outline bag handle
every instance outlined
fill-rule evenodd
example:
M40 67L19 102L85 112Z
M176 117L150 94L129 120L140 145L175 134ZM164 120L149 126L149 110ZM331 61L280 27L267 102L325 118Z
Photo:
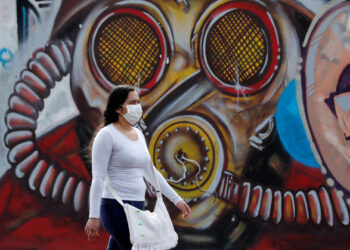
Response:
M121 198L120 197L112 186L111 184L108 176L105 177L105 181L107 185L107 186L114 197L118 202L120 204L123 206L125 205Z

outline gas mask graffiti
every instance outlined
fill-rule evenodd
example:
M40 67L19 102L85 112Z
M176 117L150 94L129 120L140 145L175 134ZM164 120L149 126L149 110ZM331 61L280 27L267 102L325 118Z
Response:
M184 222L178 214L172 214L185 246L208 244L214 247L220 245L231 245L245 232L246 222L240 218L244 215L278 223L282 220L307 223L306 217L296 217L294 212L299 209L298 216L302 216L307 209L306 195L302 192L295 194L281 191L254 184L254 180L246 178L246 167L251 158L265 157L274 162L271 166L279 170L282 179L290 165L290 159L277 154L262 156L255 152L265 151L276 139L273 115L280 95L285 87L297 74L298 59L300 55L299 38L284 7L275 1L207 1L179 2L135 1L101 1L96 4L92 1L84 1L85 7L76 5L72 12L81 13L81 24L67 19L67 13L59 12L51 42L43 51L37 52L21 75L21 80L15 84L15 92L9 101L9 110L6 116L8 131L5 142L10 150L9 159L13 167L16 177L28 183L31 190L46 198L59 199L77 212L84 212L87 203L89 175L69 171L54 164L37 149L35 131L37 117L56 82L69 73L72 96L87 125L95 129L101 120L108 93L116 84L138 84L144 113L139 125L148 140L150 153L154 163L173 188L183 197L193 210L192 217ZM71 23L78 27L73 34L62 38ZM224 233L227 242L218 242ZM320 191L325 195L328 191L323 187ZM196 242L196 236L201 236L201 242ZM317 197L309 203L317 203ZM221 229L214 233L219 224Z
M87 106L80 106L80 110L102 109L108 90L120 82L134 84L140 79L140 92L144 110L144 132L149 141L150 152L156 166L180 195L186 199L194 211L192 218L185 223L179 218L174 220L175 224L187 228L209 228L233 208L219 198L217 190L220 182L229 172L238 178L242 175L250 148L249 138L254 135L257 126L273 115L278 98L283 88L296 73L297 60L299 53L297 35L285 32L291 29L291 23L279 5L271 3L268 12L265 4L222 1L209 5L204 12L200 11L202 4L194 4L190 6L191 15L186 14L175 4L166 7L159 3L123 1L121 2L106 2L96 7L85 20L77 37L73 60L78 61L89 62L89 67L81 63L73 64L72 75L72 90L76 100L83 100ZM143 64L145 54L151 55L147 62L148 66ZM174 18L169 13L179 13L180 17ZM191 23L193 28L181 29ZM112 51L110 47L117 49L118 53ZM113 38L110 30L115 30Z

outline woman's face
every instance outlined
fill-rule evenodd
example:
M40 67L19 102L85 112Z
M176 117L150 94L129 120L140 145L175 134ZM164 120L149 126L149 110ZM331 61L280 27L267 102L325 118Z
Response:
M135 91L130 91L128 95L128 96L123 104L123 107L117 108L122 110L120 110L122 114L126 114L127 113L127 109L126 106L129 105L135 105L140 103L140 101L138 93Z

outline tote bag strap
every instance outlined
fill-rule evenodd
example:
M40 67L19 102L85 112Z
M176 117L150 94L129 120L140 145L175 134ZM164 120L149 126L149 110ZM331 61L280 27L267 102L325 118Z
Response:
M120 197L112 186L111 184L108 176L106 176L105 181L109 190L117 201L118 201L118 203L122 205L123 207L124 205L124 203Z

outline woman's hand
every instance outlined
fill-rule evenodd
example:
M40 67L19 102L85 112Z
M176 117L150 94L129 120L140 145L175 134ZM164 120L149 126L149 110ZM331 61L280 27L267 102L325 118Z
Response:
M191 210L189 206L182 200L178 202L177 202L176 206L178 209L182 211L184 219L188 219L189 218L191 214Z
M85 231L88 237L88 240L94 240L98 237L100 236L101 227L101 223L99 218L89 218L85 227Z

